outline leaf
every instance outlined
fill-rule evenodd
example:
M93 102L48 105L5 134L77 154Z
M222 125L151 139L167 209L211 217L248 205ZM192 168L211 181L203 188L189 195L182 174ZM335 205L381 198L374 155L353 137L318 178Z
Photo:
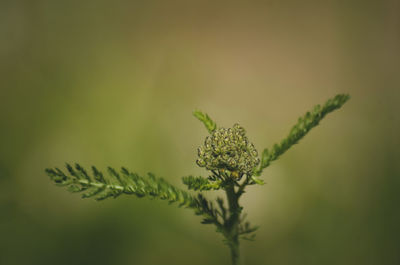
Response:
M215 122L205 113L202 112L198 110L195 110L193 113L193 115L203 123L209 132L210 133L211 133L216 130L217 127Z
M261 179L255 176L253 176L252 175L250 184L254 184L263 185L265 184L264 180Z
M111 197L115 198L123 194L130 195L136 195L138 198L147 197L164 200L170 203L178 203L180 207L184 206L195 210L196 214L204 216L204 223L212 223L220 226L217 216L219 214L211 202L200 194L193 196L187 192L180 189L170 184L162 178L157 178L154 174L150 173L145 177L140 176L132 172L125 168L121 168L119 172L113 168L108 167L108 176L104 176L96 167L92 167L93 176L90 176L84 168L77 163L74 168L70 164L66 164L68 173L65 173L61 170L57 168L49 168L45 170L46 174L59 186L65 186L71 192L84 192L81 198L93 198L97 200L103 200Z
M344 105L350 96L346 94L340 94L329 100L322 107L319 105L315 106L311 112L307 112L304 116L299 118L297 124L292 127L288 136L282 140L279 144L275 144L270 150L266 149L263 150L259 167L255 168L253 174L259 177L264 169L269 166L272 161L276 160L284 153L289 149L301 139L313 128L318 125L321 120L328 114Z
M185 176L187 177L182 177L182 180L184 184L188 186L188 189L203 191L206 190L216 190L220 189L221 185L220 187L221 181L219 180L211 181L205 178L201 177Z

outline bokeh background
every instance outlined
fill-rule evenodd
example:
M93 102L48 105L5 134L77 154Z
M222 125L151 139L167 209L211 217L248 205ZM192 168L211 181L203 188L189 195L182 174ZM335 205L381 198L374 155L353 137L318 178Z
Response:
M222 126L231 126L237 121L247 129L249 137L260 151L282 139L299 117L316 104L342 92L351 94L352 98L342 109L330 115L301 142L268 168L264 175L267 185L250 188L242 202L251 221L260 226L255 242L242 242L243 264L326 264L374 264L391 265L400 264L399 197L400 179L399 156L400 50L400 4L398 0L342 1L104 1L1 0L0 8L0 264L4 265L153 264L230 264L229 253L213 227L199 224L200 219L190 211L162 202L125 196L101 202L85 200L53 185L44 173L45 167L62 166L66 162L79 162L86 166L125 166L141 174L150 171L181 187L180 178L188 174L205 175L206 171L195 166L196 150L208 132L190 114L197 107L207 112Z

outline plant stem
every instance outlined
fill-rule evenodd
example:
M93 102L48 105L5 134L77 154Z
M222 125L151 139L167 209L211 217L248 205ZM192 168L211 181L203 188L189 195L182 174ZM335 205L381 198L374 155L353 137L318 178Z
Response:
M226 187L226 193L228 201L230 215L228 220L226 221L225 226L227 232L226 237L229 246L231 251L232 265L239 265L239 220L241 209L238 202L239 196L235 192L233 184Z

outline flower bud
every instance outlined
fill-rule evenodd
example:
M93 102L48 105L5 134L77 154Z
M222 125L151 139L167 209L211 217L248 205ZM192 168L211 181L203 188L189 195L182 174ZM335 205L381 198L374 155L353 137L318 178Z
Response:
M206 137L204 145L199 147L198 152L199 159L197 160L197 164L201 167L205 167L209 170L221 170L219 171L230 170L232 178L236 178L242 174L251 174L252 170L260 163L257 152L253 144L249 142L244 129L239 124L235 124L232 128L227 129L223 128L218 129L212 132L211 136Z

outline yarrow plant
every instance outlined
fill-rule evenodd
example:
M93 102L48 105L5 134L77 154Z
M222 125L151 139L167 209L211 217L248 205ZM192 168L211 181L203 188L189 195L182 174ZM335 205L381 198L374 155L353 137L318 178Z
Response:
M198 149L197 165L209 171L209 177L197 177L189 176L181 178L188 189L198 192L194 194L174 186L150 173L146 176L140 176L123 167L118 171L108 166L108 175L104 174L93 166L90 173L77 163L74 167L66 163L66 172L58 168L46 169L46 172L57 185L66 187L70 192L82 192L82 198L93 198L101 200L111 197L115 198L123 194L160 199L194 210L196 214L202 216L202 223L215 225L216 231L222 234L225 242L230 249L232 262L233 265L239 264L239 239L253 240L257 228L246 221L239 200L245 191L246 187L252 185L263 185L264 181L258 177L269 164L278 158L301 139L329 113L339 108L349 99L348 95L340 94L326 102L323 106L318 105L298 120L297 124L293 126L287 137L270 149L264 149L260 156L252 143L248 139L244 128L237 124L230 128L217 127L216 123L206 114L195 110L194 115L203 123L210 134ZM227 206L223 198L218 197L215 202L206 198L202 192L210 190L225 190Z

